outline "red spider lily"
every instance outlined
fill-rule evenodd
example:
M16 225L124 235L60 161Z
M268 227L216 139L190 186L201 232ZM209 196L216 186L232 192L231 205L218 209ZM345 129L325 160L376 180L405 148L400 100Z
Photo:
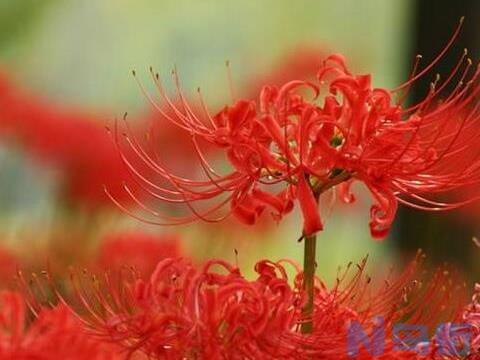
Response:
M108 277L103 280L96 277L90 283L79 278L73 279L77 302L83 310L77 308L77 312L94 334L134 353L139 350L152 359L205 358L218 359L347 359L351 357L346 353L348 327L355 320L369 335L375 328L375 317L383 316L386 330L397 322L435 326L437 322L448 320L456 321L461 313L463 287L443 269L427 281L418 278L417 272L418 258L409 265L401 275L387 280L381 286L374 286L365 272L366 260L357 265L358 270L352 274L352 263L339 273L337 280L330 289L316 278L313 318L314 329L310 334L301 334L300 328L305 319L301 312L307 297L302 287L303 277L297 265L287 260L275 262L264 260L256 264L257 279L252 281L245 279L236 267L221 260L212 260L197 268L186 259L164 259L160 262L148 281L134 278L113 285ZM378 359L426 359L430 357L417 357L416 351L398 351L394 349L392 339L387 339L384 354ZM292 266L296 274L293 283L289 282L285 265ZM371 359L369 353L364 349L359 352L359 359Z
M107 235L104 239L98 251L98 257L95 265L102 269L111 269L120 268L123 266L134 266L142 276L148 277L153 271L159 261L166 258L177 257L181 255L180 242L179 236L172 234L168 234L156 235L138 232L128 232L126 233L115 233Z
M163 103L158 103L142 88L148 99L164 118L190 135L205 179L197 180L173 174L160 159L141 146L134 135L128 133L121 137L118 123L115 128L114 137L123 160L145 192L154 199L184 205L193 213L189 216L177 217L166 216L139 199L139 194L126 186L126 191L148 216L130 214L147 222L161 224L180 224L199 219L209 222L219 221L232 213L245 223L253 224L267 208L277 220L290 211L295 200L299 203L304 218L304 235L310 235L322 229L323 225L318 209L319 197L328 190L338 192L342 201L351 202L356 198L349 191L352 182L359 181L366 185L375 200L371 208L370 230L373 236L379 238L387 236L399 203L418 209L435 211L452 209L477 200L478 196L452 202L444 202L439 197L478 183L480 174L479 147L476 139L480 128L477 124L480 118L479 104L475 100L480 90L478 67L473 69L464 52L449 76L442 81L437 77L423 101L410 106L403 105L408 90L418 79L428 73L450 48L460 29L460 25L451 40L432 63L418 72L418 58L409 80L394 89L372 88L370 75L354 75L348 69L342 56L330 55L317 70L316 81L292 80L280 86L264 86L257 101L242 99L214 115L210 114L201 96L200 101L204 111L195 112L182 93L176 71L173 76L178 92L178 99L174 101L168 97L156 73L151 72ZM203 141L223 148L233 169L224 176L212 168L198 142ZM134 165L140 162L168 182L169 186L156 183ZM446 95L445 88L456 81L456 87ZM127 211L120 201L111 196L118 205ZM310 91L314 96L307 96L304 91ZM131 159L126 152L137 155Z
M59 306L54 309L43 310L29 325L28 313L25 302L20 294L12 292L1 292L0 297L0 360L31 360L35 359L44 360L56 360L60 359L79 360L119 360L124 358L115 347L110 344L101 342L87 335L80 322L65 306Z

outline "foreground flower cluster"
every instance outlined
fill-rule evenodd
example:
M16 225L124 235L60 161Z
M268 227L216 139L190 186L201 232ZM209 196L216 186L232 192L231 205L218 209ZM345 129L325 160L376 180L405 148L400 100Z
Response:
M478 294L474 296L471 304L464 307L463 288L456 277L443 268L426 280L418 270L420 255L402 273L377 284L365 273L366 259L357 265L349 264L339 271L336 281L329 287L316 277L312 333L304 334L299 331L305 319L302 311L306 298L302 285L302 273L295 264L287 260L275 262L264 260L254 266L258 277L252 281L244 278L237 267L222 260L212 260L199 267L184 258L170 258L160 261L150 277L142 278L129 271L118 278L121 283L113 282L109 276L102 277L78 275L72 279L73 298L67 301L61 296L60 306L53 310L46 310L27 289L25 293L32 308L41 314L23 334L24 305L18 295L6 294L4 300L8 306L2 306L2 326L20 344L28 342L28 335L44 325L45 318L50 319L46 332L39 334L35 341L56 344L65 337L76 336L75 344L91 349L91 356L78 358L103 359L104 349L109 349L112 359L122 358L175 359L385 359L460 359L478 352L479 320ZM413 343L408 333L391 334L391 329L398 323L428 327L434 337ZM464 335L459 337L452 333L447 341L434 331L440 324L452 325L461 322ZM380 350L354 337L361 334L373 340L379 325L380 318L385 334ZM35 277L35 291L45 294L52 289L50 279L44 285ZM41 351L42 347L34 342L26 345L29 351ZM64 303L69 303L79 320L66 310ZM10 351L21 349L20 345L10 348L7 341L0 341ZM56 340L47 337L60 332L63 336ZM361 332L352 332L352 326L360 328ZM49 356L44 359L70 358ZM287 274L293 272L293 282ZM14 323L4 322L14 318ZM58 351L65 351L58 345Z

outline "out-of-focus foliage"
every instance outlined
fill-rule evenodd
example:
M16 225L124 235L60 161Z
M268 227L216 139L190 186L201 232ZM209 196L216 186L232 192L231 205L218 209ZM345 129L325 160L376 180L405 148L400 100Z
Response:
M145 0L133 2L126 0L105 0L96 2L63 1L54 3L37 21L28 38L23 38L0 51L8 56L9 64L16 73L31 85L57 100L112 108L120 112L144 105L129 75L131 69L136 67L140 74L153 64L164 76L168 76L169 70L176 64L188 88L194 89L199 85L218 103L229 99L216 96L227 92L223 64L224 60L231 59L235 83L241 83L247 75L267 71L284 51L300 44L307 44L324 47L330 51L345 53L358 70L376 73L375 82L384 86L396 85L405 60L404 51L410 31L408 13L409 1L390 3L378 0L359 1L349 0L318 2L303 0L297 2L268 0L262 2L208 1L165 1Z
M19 1L13 0L5 0L0 3L0 46L4 47L9 44L19 40L29 32L35 30L36 22L54 1L55 0L46 0L42 1L30 0L23 0Z

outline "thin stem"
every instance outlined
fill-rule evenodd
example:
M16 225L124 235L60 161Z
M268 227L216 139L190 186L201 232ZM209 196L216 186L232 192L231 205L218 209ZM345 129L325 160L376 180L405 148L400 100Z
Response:
M301 332L305 334L311 333L313 330L313 321L312 317L314 309L315 281L316 265L316 250L317 234L313 234L304 237L304 255L303 278L303 286L307 296L307 302L302 310L303 321L301 328ZM343 170L340 174L330 179L329 181L311 186L311 189L318 205L321 194L327 190L351 178L353 174Z
M312 317L314 306L314 283L316 267L316 242L317 238L315 234L305 237L304 242L304 288L307 294L307 302L303 309L303 314L305 321L302 325L301 330L302 333L311 333L313 329L313 324Z

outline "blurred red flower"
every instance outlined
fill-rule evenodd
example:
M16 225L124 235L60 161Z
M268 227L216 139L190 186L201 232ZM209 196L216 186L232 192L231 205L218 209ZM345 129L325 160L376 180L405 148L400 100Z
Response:
M247 82L247 86L245 88L246 98L256 98L266 84L279 87L293 79L304 80L313 80L317 71L320 68L324 58L329 54L322 48L312 46L302 45L287 50L280 56L280 60L275 63L270 72L264 74L260 74Z
M81 111L59 107L36 98L16 88L3 73L0 79L0 133L5 136L9 136L20 142L22 147L31 155L58 168L63 179L63 184L67 199L74 203L89 207L95 207L110 204L103 191L104 185L108 186L111 191L121 197L124 191L120 191L128 174L112 144L112 142L103 125L107 119Z
M122 232L109 234L105 236L98 250L98 256L96 262L96 266L102 269L116 269L127 266L128 267L133 266L139 273L143 277L149 277L159 261L166 258L177 257L181 256L180 236L173 234L164 234L158 235L139 232Z
M54 360L64 359L75 360L117 360L126 358L120 355L119 349L108 343L104 343L88 335L78 319L73 315L67 307L61 305L53 309L45 309L33 320L28 317L28 311L24 300L20 294L12 292L0 292L0 360L31 360L35 359Z

